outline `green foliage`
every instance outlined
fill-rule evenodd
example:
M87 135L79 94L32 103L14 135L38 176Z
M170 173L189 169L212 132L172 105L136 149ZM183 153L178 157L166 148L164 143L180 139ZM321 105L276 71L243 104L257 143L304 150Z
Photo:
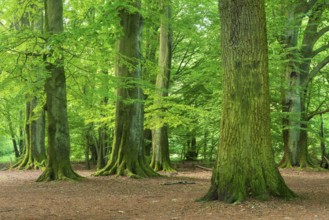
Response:
M156 80L159 48L159 7L157 1L143 0L141 12L143 16L142 60L143 81L136 82L114 76L114 66L117 54L115 44L122 31L119 26L118 10L124 9L133 12L137 11L135 7L128 7L127 1L82 0L66 1L64 5L65 31L61 34L50 37L44 33L41 17L43 2L38 0L25 1L11 0L1 0L0 19L0 119L0 134L6 137L10 136L9 120L12 124L16 140L20 138L20 127L24 127L25 113L25 103L36 95L40 101L34 112L40 113L45 103L43 87L48 74L45 65L44 59L51 51L53 55L46 60L52 63L63 54L67 79L68 105L72 153L72 159L82 159L84 155L86 129L92 124L94 137L98 138L98 128L104 125L110 129L114 127L116 93L115 89L119 86L129 87L132 83L142 86L146 97L145 100L128 100L145 102L145 128L155 128L167 124L170 132L170 151L181 159L184 152L188 133L193 132L196 137L199 154L214 159L219 136L219 130L221 107L221 70L220 31L217 1L202 1L172 0L173 55L170 87L168 91L169 96L159 102L154 84ZM283 9L289 8L295 1L267 0L267 15L272 123L273 146L278 159L282 154L282 118L286 116L282 111L281 90L285 87L283 74L286 55L302 47L285 48L281 42L287 28L287 16ZM310 84L308 94L308 113L328 109L328 94L329 75L328 67L324 67L321 72ZM314 45L319 54L313 58L310 66L314 67L328 56L327 46L329 37L328 32ZM319 149L319 117L315 116L310 122L309 130L310 144L314 149ZM300 27L299 41L307 23L307 14ZM8 153L6 147L0 142L0 155ZM328 21L321 19L320 29L328 26ZM328 17L328 10L324 10L323 18ZM302 61L301 56L295 56L298 62ZM329 131L329 125L325 123L326 131ZM154 115L158 116L158 120L154 121ZM324 115L325 121L328 121L328 116ZM10 142L5 146L11 146Z
M13 152L12 143L10 139L10 138L4 136L0 136L0 157L5 156L11 155Z

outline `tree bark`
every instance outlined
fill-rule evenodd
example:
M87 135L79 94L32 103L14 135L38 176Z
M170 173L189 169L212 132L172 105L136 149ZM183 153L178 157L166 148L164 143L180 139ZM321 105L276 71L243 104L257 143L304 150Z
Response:
M287 198L291 198L295 195L286 185L275 164L273 150L271 146L268 69L268 58L265 17L265 5L263 0L248 0L242 1L220 0L221 39L223 78L223 87L221 127L221 137L218 149L217 162L213 172L210 190L203 199L208 200L220 200L230 203L238 203L250 196L260 199L268 199L270 195Z
M164 100L164 98L168 96L169 83L170 79L170 74L172 54L172 32L170 23L171 15L171 2L168 0L161 0L160 3L161 22L160 27L160 38L159 61L158 65L159 67L159 71L157 75L156 86L157 91L156 98L155 102L161 106ZM172 167L170 161L169 152L168 129L168 125L164 124L159 127L155 128L152 132L152 154L151 167L156 171L176 171ZM156 115L154 120L159 121L157 117L162 117ZM165 108L160 111L165 111Z
M37 181L46 181L72 179L77 180L83 178L76 174L73 170L70 163L70 140L68 123L67 110L66 87L66 79L64 69L64 59L59 49L60 45L55 45L49 44L50 48L53 47L47 58L54 56L53 50L58 50L59 55L54 62L46 60L46 68L50 75L46 80L45 88L46 94L46 104L48 124L48 151L47 165L45 170L38 179ZM50 38L60 34L63 32L63 4L62 0L45 0L46 31Z
M131 8L137 9L131 12L128 8L122 8L119 10L120 24L123 31L122 35L117 42L117 48L118 52L115 70L116 76L120 79L124 81L117 89L116 113L115 122L115 127L113 145L109 160L106 166L102 169L97 171L95 175L125 175L131 177L148 177L157 175L146 163L144 158L143 133L143 93L141 87L141 66L140 53L141 30L142 30L140 13L138 12L141 4L139 0L127 1Z

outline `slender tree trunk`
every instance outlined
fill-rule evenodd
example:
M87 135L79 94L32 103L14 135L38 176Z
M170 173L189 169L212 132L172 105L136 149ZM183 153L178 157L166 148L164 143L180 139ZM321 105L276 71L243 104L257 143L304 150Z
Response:
M208 159L210 158L207 158L207 154L208 142L208 132L206 131L204 131L204 135L203 146L203 160L206 161Z
M147 156L151 156L152 146L152 130L150 129L145 129L144 132L144 138L145 154Z
M155 102L161 106L164 98L168 96L169 83L170 79L170 74L172 54L171 48L172 46L172 32L170 23L171 15L171 2L168 0L161 0L160 3L161 23L160 28L160 38L159 61L159 71L157 75L156 85L157 93ZM168 129L168 125L164 124L157 128L152 131L152 156L151 167L156 171L174 171L170 163L169 152ZM165 109L161 110L165 112Z
M329 158L325 158L327 157L326 151L325 136L324 122L322 114L320 114L320 121L321 119L320 130L321 146L321 161L320 166L324 168L328 168L329 166L329 164L327 160Z
M70 140L68 123L67 110L66 87L66 81L64 69L64 59L61 54L54 62L46 60L46 68L50 75L47 79L45 87L46 95L46 102L48 125L48 152L47 165L45 170L38 179L37 181L64 180L65 179L80 179L81 177L73 171L70 162ZM62 0L45 0L46 32L48 32L50 38L63 32L63 4ZM50 45L50 47L57 47L53 49L60 50L59 45ZM51 57L53 52L52 52L46 56ZM60 51L56 52L60 54Z
M198 153L197 144L196 140L195 131L191 131L193 132L188 132L187 137L187 150L185 156L186 160L191 161L196 161L198 157Z
M91 168L90 161L90 156L91 148L92 150L94 146L93 131L93 125L92 123L88 123L86 126L85 133L85 152L84 150L85 156L85 163L86 169L90 169Z
M18 158L20 156L20 152L18 148L18 143L17 145L16 137L13 126L10 115L9 111L7 114L7 120L9 127L9 129L13 145L14 153L15 153L15 157Z
M24 132L23 123L20 123L19 130L19 142L18 140L19 144L18 143L19 147L19 151L22 155L23 154L25 150L24 137ZM20 121L23 121L23 113L24 112L20 111Z
M134 12L125 8L120 9L119 14L121 22L120 22L123 32L117 43L118 53L115 69L116 76L120 79L124 80L126 86L120 86L117 90L116 112L114 138L112 150L109 161L103 169L96 172L96 175L126 175L130 177L148 177L157 175L145 162L145 155L143 143L143 93L140 85L141 79L140 54L141 32L142 28L141 23L141 16L139 12L141 2L138 0L127 1L130 7L135 8Z
M263 0L248 0L242 1L220 0L221 38L223 78L223 87L221 127L221 135L217 158L217 162L213 172L210 190L203 199L208 200L220 200L230 203L238 203L250 196L260 199L267 199L270 195L287 198L294 197L294 193L287 187L275 164L273 150L271 146L268 69L268 58L265 17L265 4Z
M105 159L105 154L107 150L109 147L109 138L107 126L106 123L99 128L99 140L98 145L96 149L98 149L97 152L97 170L99 170L103 168L106 164Z
M143 65L143 78L145 79L152 84L156 84L156 78L154 75L154 69L156 65L156 53L158 48L159 42L158 44L159 35L157 29L159 28L151 22L148 22L152 24L151 25L147 27L146 31L145 40L146 44L145 45L145 53L144 57L146 62ZM145 128L144 133L144 140L145 152L146 156L150 157L151 156L152 148L152 130L148 128ZM152 5L146 10L150 10L152 12L156 11L157 9ZM147 100L149 95L145 94L144 95L145 100Z
M103 123L99 126L98 133L98 141L99 139L97 146L97 170L99 170L103 168L106 164L105 154L106 155L108 155L110 151L110 136L111 138L109 127L107 123ZM108 71L103 70L102 73L103 73L104 79L101 86L107 91L109 90L108 77ZM102 98L101 103L102 106L107 106L108 104L108 97L106 96ZM106 117L106 113L101 113L101 117Z

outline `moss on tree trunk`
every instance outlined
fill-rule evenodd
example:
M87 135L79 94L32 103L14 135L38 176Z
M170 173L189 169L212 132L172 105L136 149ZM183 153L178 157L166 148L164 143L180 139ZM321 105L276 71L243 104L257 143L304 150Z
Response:
M268 199L271 195L290 199L296 195L287 187L275 164L273 151L271 146L268 69L267 46L265 17L264 0L233 1L229 0L220 0L221 36L223 79L223 96L221 124L221 138L218 150L217 162L213 172L210 190L203 199L208 200L216 199L230 203L240 203L250 196L263 200Z
M70 140L68 123L67 110L66 87L66 81L64 69L64 62L63 57L58 57L55 62L53 62L46 60L46 68L50 75L46 81L45 89L46 93L46 102L48 125L48 155L46 168L37 181L63 180L68 179L72 179L76 180L82 178L72 170L70 162ZM46 30L49 34L51 39L53 35L62 33L63 29L63 5L62 0L45 0L46 20ZM51 45L55 51L57 49L60 55L60 45ZM52 56L53 51L47 56Z

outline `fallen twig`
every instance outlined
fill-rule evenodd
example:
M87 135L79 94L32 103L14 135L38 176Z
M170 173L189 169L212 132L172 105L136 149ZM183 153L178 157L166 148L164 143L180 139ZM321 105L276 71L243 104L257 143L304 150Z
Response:
M182 184L197 184L195 182L185 181L178 181L176 182L169 182L159 184L161 185L167 185Z
M194 165L197 167L208 171L212 171L212 168L205 167L198 165Z

